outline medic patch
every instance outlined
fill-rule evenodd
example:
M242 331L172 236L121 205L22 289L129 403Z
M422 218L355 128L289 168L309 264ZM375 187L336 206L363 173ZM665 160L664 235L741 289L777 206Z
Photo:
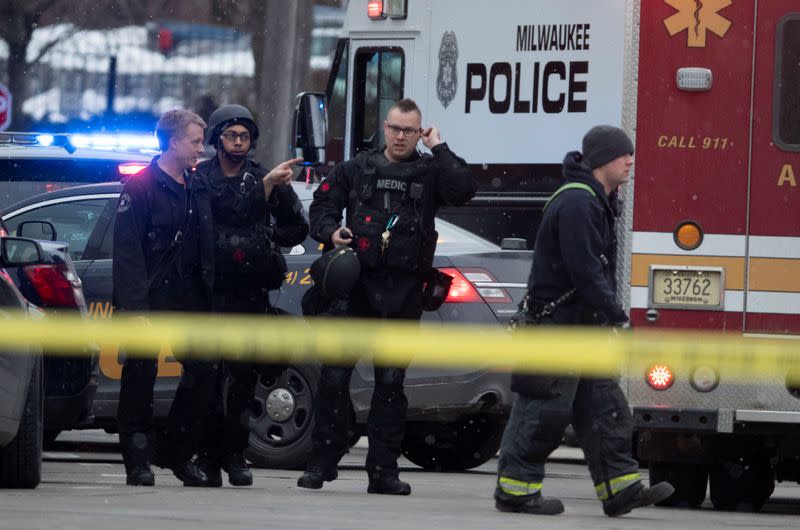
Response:
M327 192L330 190L331 186L328 182L323 182L320 186L321 191L326 192Z
M389 179L387 178L377 179L376 186L376 190L389 191L399 191L405 193L407 189L407 182L399 180Z
M129 209L131 205L132 201L130 195L124 192L120 197L117 208L117 213L123 213Z
M365 237L362 237L357 240L357 244L358 250L362 251L363 252L367 251L371 247L371 243L369 239Z

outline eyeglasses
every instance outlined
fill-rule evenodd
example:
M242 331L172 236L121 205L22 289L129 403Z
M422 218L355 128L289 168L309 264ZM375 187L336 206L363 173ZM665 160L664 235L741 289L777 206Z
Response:
M231 142L235 142L238 139L244 142L249 142L251 139L250 132L238 133L231 131L227 131L220 136Z
M416 128L402 128L395 125L386 124L391 133L396 136L402 132L405 136L409 136L420 133L422 129Z

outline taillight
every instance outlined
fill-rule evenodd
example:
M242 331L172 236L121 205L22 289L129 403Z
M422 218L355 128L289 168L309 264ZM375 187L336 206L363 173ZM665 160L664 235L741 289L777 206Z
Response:
M674 375L671 369L666 364L655 364L649 368L646 374L646 380L649 386L656 390L666 390L674 383Z
M441 268L441 272L450 275L453 279L445 303L473 303L482 301L481 297L476 289L464 275L455 268Z
M79 283L65 265L49 264L47 265L34 265L26 267L24 269L40 299L39 305L47 307L68 307L75 308L80 307L78 300L79 294L78 288Z
M499 303L504 304L511 303L512 299L505 289L494 285L485 285L496 283L496 279L488 270L480 268L463 268L462 271L464 275L476 288L481 297L488 303Z

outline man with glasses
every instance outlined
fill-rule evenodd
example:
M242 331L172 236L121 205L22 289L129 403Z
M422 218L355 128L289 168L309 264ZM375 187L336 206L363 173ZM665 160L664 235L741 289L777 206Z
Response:
M302 243L309 233L301 202L291 186L294 165L303 159L288 160L270 170L248 157L259 135L259 130L249 110L240 105L231 104L217 108L209 118L208 144L216 149L216 155L198 165L198 172L209 192L213 216L215 248L215 273L213 297L213 310L220 313L265 314L273 312L269 302L269 292L280 287L285 279L286 265L278 247L290 247ZM221 426L212 424L203 461L213 485L221 485L221 468L227 472L229 483L235 486L250 486L253 479L244 456L249 440L248 420L258 378L274 380L284 371L285 365L277 364L225 361L223 367L229 381Z
M440 205L460 206L471 200L476 190L476 184L466 163L449 150L436 127L421 128L421 110L413 100L403 99L391 107L384 123L386 146L361 153L353 159L337 165L315 191L310 211L311 236L329 248L351 245L360 259L361 275L350 296L348 314L354 317L419 321L424 308L434 310L436 301L425 298L423 287L437 282L450 284L438 278L432 266L437 237L433 221ZM406 367L374 367L375 385L368 422L369 447L366 464L369 482L368 493L410 495L410 486L399 479L397 462L404 434L407 403L403 387ZM351 436L349 384L353 366L322 366L318 391L315 397L315 423L312 454L306 471L298 481L298 487L320 489L324 481L336 480L338 462L348 448ZM416 150L419 139L433 154L421 154ZM345 208L347 212L346 226L341 224Z

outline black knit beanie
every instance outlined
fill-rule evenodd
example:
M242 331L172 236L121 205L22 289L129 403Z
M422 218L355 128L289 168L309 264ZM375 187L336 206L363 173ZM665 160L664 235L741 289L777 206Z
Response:
M594 127L587 132L582 141L582 153L590 168L593 169L604 165L626 154L633 154L634 150L633 144L625 131L617 127L606 125L602 125Z

